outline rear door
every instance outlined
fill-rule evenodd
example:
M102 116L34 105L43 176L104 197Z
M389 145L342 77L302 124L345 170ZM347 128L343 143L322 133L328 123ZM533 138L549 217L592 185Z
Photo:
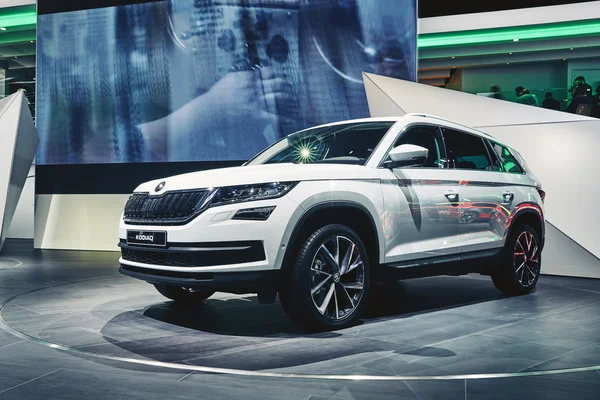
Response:
M497 144L492 145L488 140L476 135L444 127L443 132L450 165L454 170L458 181L460 201L460 214L458 218L458 233L457 237L461 255L477 251L501 248L504 244L505 236L510 216L514 209L515 204L523 195L525 188L519 187L519 174L522 178L523 171L514 158L508 156L501 162L496 152L504 154L503 147Z

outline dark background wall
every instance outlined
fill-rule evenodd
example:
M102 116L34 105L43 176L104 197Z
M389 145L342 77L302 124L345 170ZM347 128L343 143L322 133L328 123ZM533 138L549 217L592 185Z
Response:
M487 1L483 0L473 1L462 1L458 0L450 1L428 0L419 0L419 17L423 18L474 13L499 11L535 7L572 4L575 3L582 3L591 2L588 0L505 0ZM585 4L582 4L582 15L585 15Z
M419 17L423 18L441 16L507 10L534 7L590 2L590 0L503 0L498 1L474 0L463 1L459 0L450 1L430 0L419 0ZM130 4L148 2L153 0L46 0L38 2L38 12L42 14L83 9L88 9L126 4ZM585 4L582 4L582 13L585 13Z

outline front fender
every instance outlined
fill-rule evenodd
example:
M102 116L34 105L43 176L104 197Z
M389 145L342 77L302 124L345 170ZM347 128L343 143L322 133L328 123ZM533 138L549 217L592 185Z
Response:
M295 236L302 224L310 215L324 207L339 206L354 207L365 212L370 218L376 230L380 261L384 257L385 251L382 245L386 243L383 237L383 202L381 186L379 180L338 180L334 181L318 181L302 182L287 195L301 206L291 215L290 220L284 233L283 238L276 261L276 268L281 268L288 246L295 242Z

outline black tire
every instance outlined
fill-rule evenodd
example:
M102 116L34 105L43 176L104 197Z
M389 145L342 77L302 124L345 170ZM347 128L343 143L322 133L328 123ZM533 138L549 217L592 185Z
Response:
M492 274L492 280L497 289L505 294L514 295L520 295L530 293L535 287L540 276L542 258L541 260L540 240L537 233L531 226L523 224L515 229L511 236L507 241L504 259L499 266Z
M165 285L155 284L155 288L164 296L178 303L185 304L198 304L202 302L207 299L215 293L214 291L202 290L188 290L182 287Z
M354 231L343 225L333 224L322 227L308 237L291 260L292 264L284 270L283 280L279 295L282 306L291 319L310 330L320 331L337 329L354 324L361 314L367 301L370 287L370 266L367 252L362 240ZM336 247L337 242L337 273L335 258L326 258L322 245L328 249ZM322 304L319 308L316 303Z

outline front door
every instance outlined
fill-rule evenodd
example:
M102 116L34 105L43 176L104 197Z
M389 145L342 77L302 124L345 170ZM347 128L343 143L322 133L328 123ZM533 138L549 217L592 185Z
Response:
M458 219L460 215L460 206L457 193L457 183L445 179L445 173L450 173L445 164L445 151L439 127L427 125L408 126L396 142L393 147L405 144L417 145L429 149L428 158L423 166L380 170L386 214L383 219L386 239L386 263L392 264L406 261L458 254L459 250L456 239L458 228Z

